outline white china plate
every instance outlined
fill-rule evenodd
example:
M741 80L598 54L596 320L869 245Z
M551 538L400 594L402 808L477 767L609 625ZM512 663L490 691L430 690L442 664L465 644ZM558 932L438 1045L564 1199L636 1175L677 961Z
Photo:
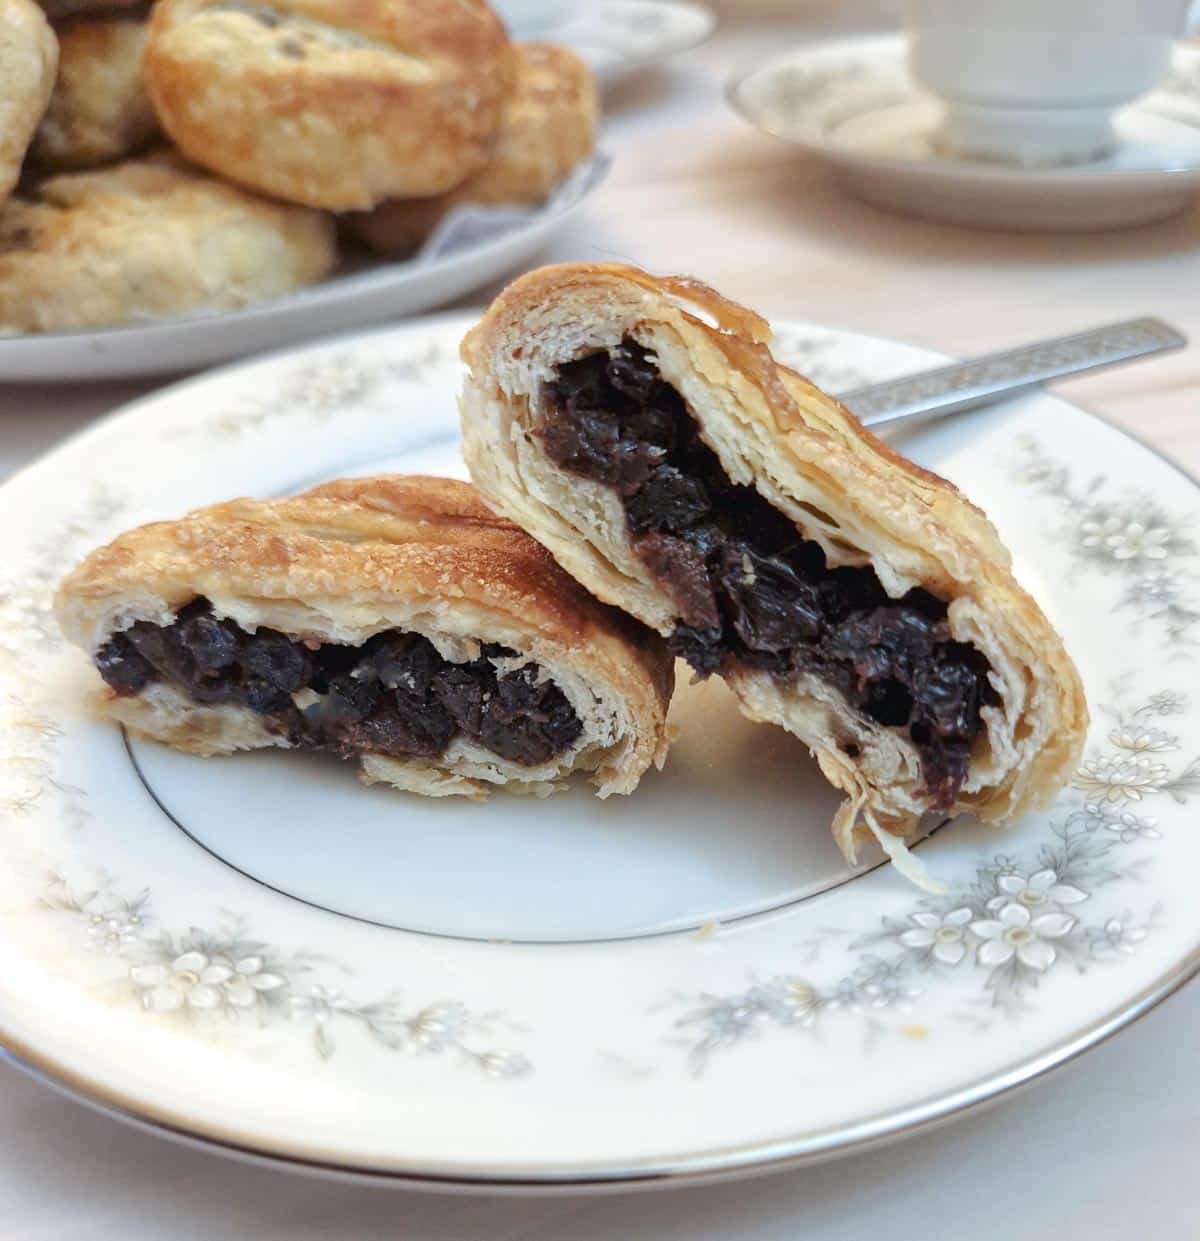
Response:
M1037 170L958 158L938 153L933 141L940 114L937 102L913 83L907 70L905 38L901 35L869 35L816 43L792 50L738 79L729 88L730 103L752 124L829 162L852 192L875 205L954 223L1005 228L1074 231L1147 223L1178 212L1193 202L1200 185L1200 48L1178 45L1169 75L1157 90L1116 116L1118 144L1111 156L1089 163Z
M557 233L602 183L612 163L607 154L599 153L558 188L549 203L535 211L461 209L453 227L441 227L424 254L406 261L363 260L357 270L339 272L322 282L289 295L242 309L98 329L7 335L0 334L0 382L64 382L178 373L385 320L421 313L463 297L524 266Z
M123 737L82 705L95 679L82 654L62 646L49 611L53 586L82 553L126 526L241 493L275 495L339 474L385 469L462 472L456 445L457 344L470 319L456 315L375 331L240 365L167 389L105 421L0 487L8 582L0 582L0 960L0 1042L22 1065L100 1106L167 1132L289 1165L431 1185L542 1188L706 1178L825 1157L918 1129L1029 1080L1128 1023L1200 968L1195 799L1200 793L1200 498L1188 477L1117 431L1051 395L1033 395L908 435L899 446L956 482L992 515L1013 551L1018 573L1062 631L1085 677L1094 718L1085 761L1054 807L1003 830L951 823L918 848L950 894L929 897L872 857L851 877L829 840L832 797L802 747L778 730L742 721L719 684L683 685L672 712L683 732L663 773L649 775L635 796L598 802L584 786L545 801L497 796L488 804L437 802L359 786L347 766L278 753L199 761ZM805 325L780 326L777 353L835 391L940 361L925 350Z
M557 0L515 0L497 6L515 39L545 40L571 47L588 63L604 87L611 87L635 72L704 43L717 27L714 15L706 6L675 0Z

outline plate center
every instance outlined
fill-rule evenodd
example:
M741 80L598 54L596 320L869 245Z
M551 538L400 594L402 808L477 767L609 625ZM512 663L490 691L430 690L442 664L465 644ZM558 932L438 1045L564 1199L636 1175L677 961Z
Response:
M486 804L456 798L432 799L359 784L351 765L326 756L269 751L201 761L151 743L131 742L131 752L148 789L180 828L225 863L292 897L352 917L417 931L460 937L547 942L629 937L697 927L771 909L833 887L853 877L828 831L839 797L822 779L805 747L782 730L743 719L730 692L717 679L693 686L683 665L671 717L681 730L664 772L649 772L633 797L596 798L585 780L546 800L495 793Z

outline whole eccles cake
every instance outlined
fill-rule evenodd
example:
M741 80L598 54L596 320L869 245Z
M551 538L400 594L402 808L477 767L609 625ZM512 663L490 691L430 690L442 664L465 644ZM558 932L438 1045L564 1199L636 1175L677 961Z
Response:
M270 4L244 0L161 0L152 16L146 54L147 87L165 131L192 161L245 186L293 202L334 211L370 208L387 198L440 195L485 166L502 106L512 86L513 58L502 24L480 0L283 0Z
M191 169L170 156L126 162L110 169L52 177L39 184L36 199L15 198L0 207L0 332L81 328L202 311L233 309L310 284L328 274L337 259L331 219L313 210L263 200Z
M50 102L30 150L39 168L50 171L70 171L112 162L143 148L158 131L157 121L143 84L143 58L147 27L145 19L121 14L79 18L63 25L59 31L59 73Z
M8 197L19 178L26 151L51 97L58 65L58 42L42 10L31 0L0 0L0 204Z
M445 195L389 201L369 212L347 217L348 227L372 248L386 254L411 252L422 244L451 209L461 204L534 206L544 201L561 181L593 151L599 108L598 91L591 70L569 49L542 43L515 44L516 86L505 105L488 166Z

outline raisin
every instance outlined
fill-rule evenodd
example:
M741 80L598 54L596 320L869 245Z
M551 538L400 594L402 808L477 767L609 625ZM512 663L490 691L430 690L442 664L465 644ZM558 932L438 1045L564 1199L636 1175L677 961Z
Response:
M152 664L138 651L124 634L117 634L98 651L95 657L97 667L106 684L121 696L134 695L156 680L158 675Z
M307 685L312 676L313 664L311 653L301 644L293 641L283 634L269 629L259 629L245 645L240 656L240 662L248 677L258 677L287 695Z

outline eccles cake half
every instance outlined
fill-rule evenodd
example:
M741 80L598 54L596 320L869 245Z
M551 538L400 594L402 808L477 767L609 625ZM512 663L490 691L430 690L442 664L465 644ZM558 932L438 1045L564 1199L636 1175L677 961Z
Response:
M988 519L947 482L892 453L833 399L771 357L767 323L694 281L656 277L624 266L574 264L546 268L519 279L500 296L462 345L469 372L460 405L471 477L494 509L527 530L589 591L657 630L700 675L721 674L750 718L781 725L811 746L826 777L847 795L832 827L841 849L853 859L858 833L871 832L912 878L923 873L904 845L927 812L1002 821L1055 796L1078 760L1088 721L1081 681L1054 628L1010 573L1010 557Z
M381 477L332 482L295 497L272 501L236 500L129 531L90 555L61 585L55 606L64 635L90 655L107 688L100 697L105 713L142 735L202 756L270 746L329 751L359 762L364 779L432 796L481 796L494 787L542 795L556 791L573 772L588 772L600 795L632 792L645 771L665 758L673 662L659 636L588 596L532 539L485 507L467 483L428 477Z

